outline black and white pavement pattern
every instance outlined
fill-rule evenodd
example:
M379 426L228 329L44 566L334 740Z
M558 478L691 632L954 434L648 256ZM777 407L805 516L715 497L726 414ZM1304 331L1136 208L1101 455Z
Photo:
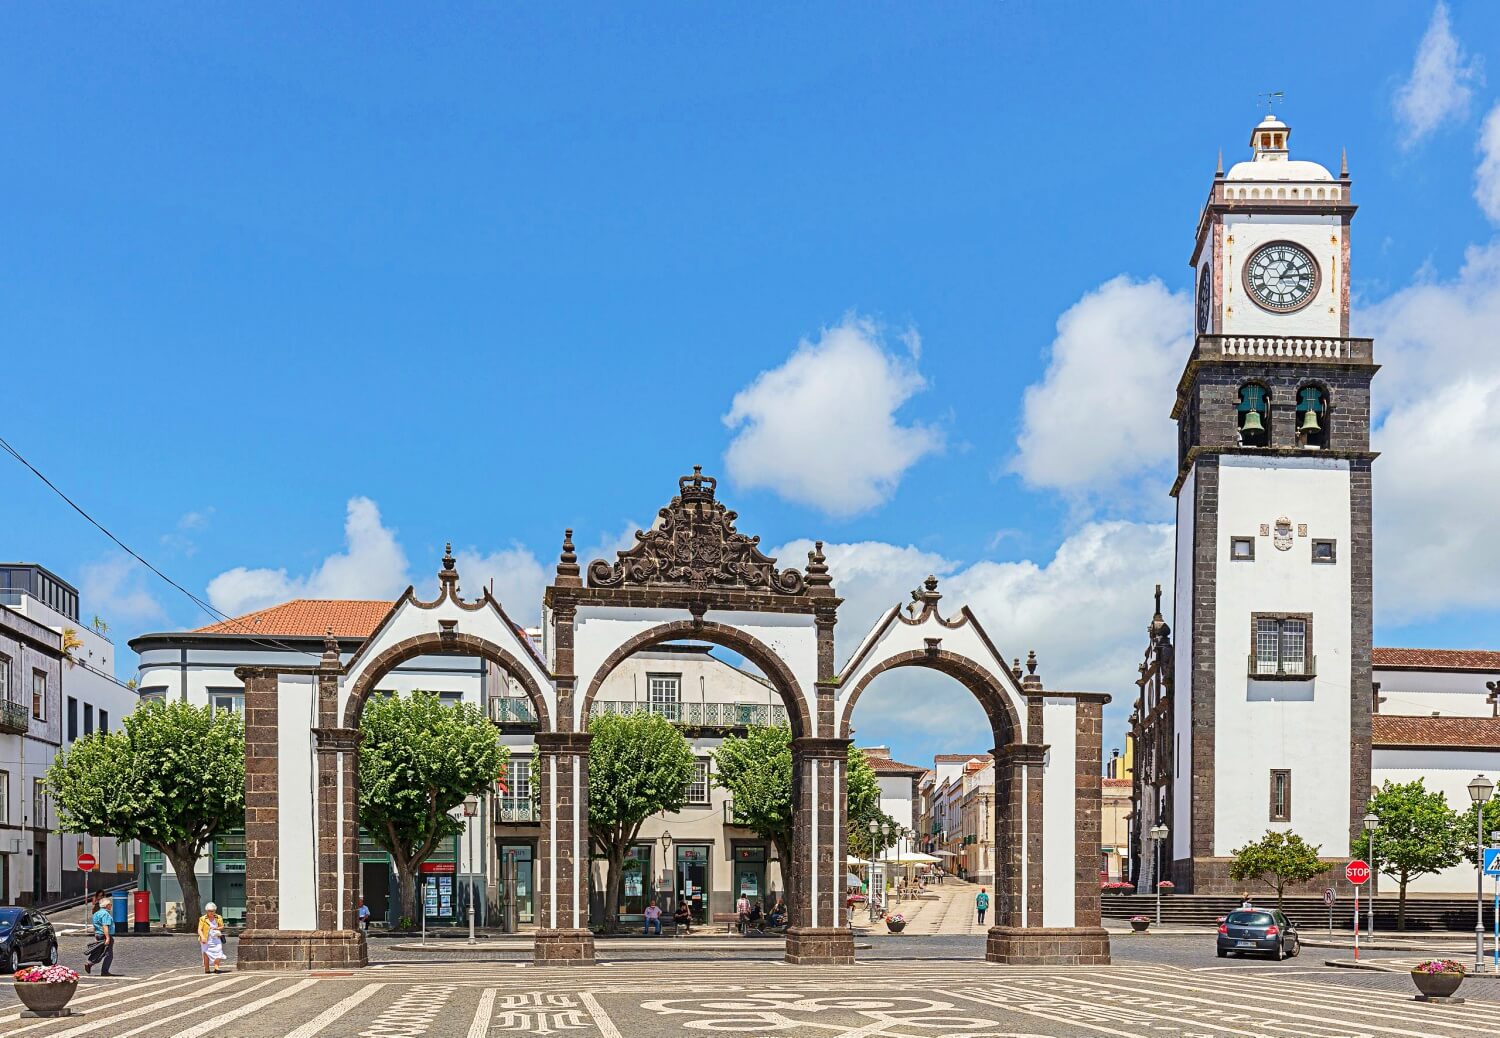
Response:
M580 1038L668 1035L826 1036L830 1038L1000 1038L1004 1036L1166 1035L1181 1038L1341 1038L1442 1038L1493 1033L1500 1024L1500 980L1470 979L1464 1005L1420 1005L1407 977L1331 970L1314 961L1275 964L1216 960L1203 942L1137 941L1111 968L1003 967L958 957L899 958L958 946L891 943L852 967L793 967L770 958L702 958L674 946L675 959L649 958L647 949L587 969L537 968L524 961L392 956L361 972L335 974L238 973L207 978L195 964L108 980L86 978L72 1006L80 1015L58 1020L23 1019L9 991L0 1007L0 1037L47 1038L420 1038L426 1036L576 1035ZM161 939L131 947L137 963L197 951L189 940ZM1199 963L1152 961L1192 955Z

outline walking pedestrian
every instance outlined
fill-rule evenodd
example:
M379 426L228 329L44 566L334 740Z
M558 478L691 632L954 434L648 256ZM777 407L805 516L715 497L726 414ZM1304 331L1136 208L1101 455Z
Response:
M989 906L990 900L985 888L982 887L980 891L976 896L975 903L977 913L978 925L984 925L986 912Z
M91 974L94 965L101 964L101 976L113 976L111 969L114 955L113 918L112 913L107 909L103 898L97 895L93 900L94 909L90 921L93 929L94 943L86 950L85 972Z
M748 897L743 891L736 904L736 911L738 918L738 930L741 934L745 934L745 927L751 912L751 905Z
M205 905L204 916L199 920L198 931L205 975L222 973L218 965L225 959L222 940L223 934L223 922L217 911L216 903L211 902Z
M367 906L363 897L359 897L356 912L359 925L361 929L368 933L371 914L371 909Z
M654 928L656 936L662 936L661 911L653 898L644 911L643 936L649 935Z

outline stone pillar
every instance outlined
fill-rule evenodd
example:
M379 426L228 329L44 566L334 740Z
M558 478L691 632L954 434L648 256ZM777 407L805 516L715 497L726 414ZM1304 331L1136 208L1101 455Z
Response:
M318 858L318 929L326 931L343 930L358 931L354 913L359 886L357 756L361 733L353 728L314 728L317 741Z
M853 934L847 923L844 906L845 838L847 793L846 774L849 739L801 737L792 741L794 782L793 861L787 880L791 924L787 930L786 961L795 964L851 964L854 960Z
M995 850L996 874L991 904L992 930L1040 925L1043 915L1043 861L1042 777L1046 746L1022 743L992 750L995 762L996 786Z
M585 732L538 732L536 736L542 833L536 861L539 927L534 946L534 962L539 965L592 965L594 961L594 940L589 924L587 873L589 847L588 824L588 746L591 736Z
M246 668L236 673L244 683L246 802L245 832L246 874L245 930L275 930L279 925L279 808L277 792L277 676L274 671Z

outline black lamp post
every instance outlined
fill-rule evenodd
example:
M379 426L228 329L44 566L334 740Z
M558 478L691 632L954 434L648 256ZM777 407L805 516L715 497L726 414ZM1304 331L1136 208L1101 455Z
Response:
M1483 854L1484 850L1483 827L1483 807L1494 793L1494 784L1483 775L1478 775L1468 784L1467 788L1476 811L1476 948L1475 973L1484 972L1484 932L1482 915L1483 901Z

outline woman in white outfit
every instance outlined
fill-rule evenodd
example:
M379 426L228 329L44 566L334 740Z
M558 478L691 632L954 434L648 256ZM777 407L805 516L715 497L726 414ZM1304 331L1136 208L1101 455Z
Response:
M219 965L225 958L223 947L223 919L217 914L217 905L211 902L205 906L205 913L198 924L198 933L203 959L204 973L221 973Z

